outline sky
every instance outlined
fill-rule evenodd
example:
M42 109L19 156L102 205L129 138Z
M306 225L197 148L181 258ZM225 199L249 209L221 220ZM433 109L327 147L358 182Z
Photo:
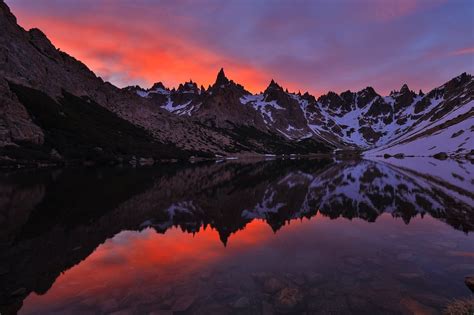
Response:
M264 90L272 78L291 91L309 92L318 95L331 91L340 92L350 89L354 92L371 85L380 93L386 95L392 90L397 90L406 82L412 90L429 90L464 72L474 73L474 1L470 0L253 0L81 0L6 0L21 26L27 29L39 27L57 47L82 61L98 75L118 86L139 85L146 88L159 81L170 87L176 86L190 79L205 86L213 83L220 68L224 68L228 77L256 93Z

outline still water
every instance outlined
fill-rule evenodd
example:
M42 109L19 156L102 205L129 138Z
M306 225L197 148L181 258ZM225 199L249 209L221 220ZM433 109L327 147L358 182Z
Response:
M2 174L0 181L0 313L5 314L274 314L282 313L329 314L438 314L454 299L472 298L472 293L464 283L464 277L474 274L474 167L471 163L422 159L338 162L319 160L283 160L251 162L232 161L183 166L174 165L158 168L123 169L72 169Z

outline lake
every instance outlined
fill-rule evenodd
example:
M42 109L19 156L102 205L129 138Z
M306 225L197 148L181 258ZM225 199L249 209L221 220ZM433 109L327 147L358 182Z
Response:
M455 299L472 298L472 293L464 282L465 277L474 274L474 166L471 162L414 158L392 159L376 161L345 161L296 159L257 161L223 161L144 168L80 168L10 172L0 175L0 314L274 314L438 314Z

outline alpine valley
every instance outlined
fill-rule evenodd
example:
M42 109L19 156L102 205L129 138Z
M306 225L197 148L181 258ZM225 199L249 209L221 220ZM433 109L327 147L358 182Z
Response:
M241 85L228 78L222 68L218 73L214 84L206 88L190 81L171 89L158 82L150 88L132 86L121 89L99 78L81 62L54 47L43 32L38 29L24 30L4 2L0 1L0 163L3 168L21 165L33 166L90 162L112 164L119 163L148 164L160 161L247 156L283 155L328 155L339 152L372 156L434 156L440 158L472 159L474 155L474 78L469 74L463 73L426 93L413 91L406 85L382 97L371 86L357 92L347 91L340 94L332 92L316 97L308 93L290 92L273 80L262 93L252 94Z

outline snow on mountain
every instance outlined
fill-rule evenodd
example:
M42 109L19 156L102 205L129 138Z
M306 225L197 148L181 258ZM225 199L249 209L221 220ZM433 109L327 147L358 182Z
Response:
M242 104L251 106L261 114L266 124L272 123L275 121L272 115L273 110L284 110L284 108L278 105L276 101L265 102L263 94L258 94L256 95L245 95L239 99L241 100Z
M368 151L367 155L399 154L429 156L438 154L463 156L472 154L474 147L474 140L471 136L474 130L474 81L472 75L462 74L440 87L433 90L413 106L408 108L409 116L413 119L404 126L404 132L398 135L385 145Z
M291 93L285 90L273 80L264 92L259 94L251 94L227 78L221 68L214 85L207 90L198 90L196 84L187 98L177 97L191 91L183 91L181 87L176 91L167 89L139 91L139 95L146 97L155 94L166 95L166 98L156 97L156 104L172 113L196 117L208 120L209 116L237 124L248 124L266 132L278 134L291 141L298 141L309 138L321 140L341 148L352 148L365 150L370 154L390 154L403 153L417 155L431 155L441 152L452 154L468 154L473 147L472 128L472 111L474 96L474 82L473 77L464 73L426 94L412 92L405 83L398 91L392 91L389 96L379 96L372 87L368 87L358 92L347 91L340 94L330 92L317 98L308 93L302 94ZM218 118L217 113L223 116Z
M445 153L448 155L468 155L474 148L474 137L472 137L474 130L474 100L467 104L454 110L440 119L432 123L425 122L420 124L414 131L406 134L387 146L384 146L368 151L366 155L381 155L385 154L394 155L401 153L408 155L420 156L441 154ZM466 119L462 119L457 123L457 119L461 117L467 117Z

